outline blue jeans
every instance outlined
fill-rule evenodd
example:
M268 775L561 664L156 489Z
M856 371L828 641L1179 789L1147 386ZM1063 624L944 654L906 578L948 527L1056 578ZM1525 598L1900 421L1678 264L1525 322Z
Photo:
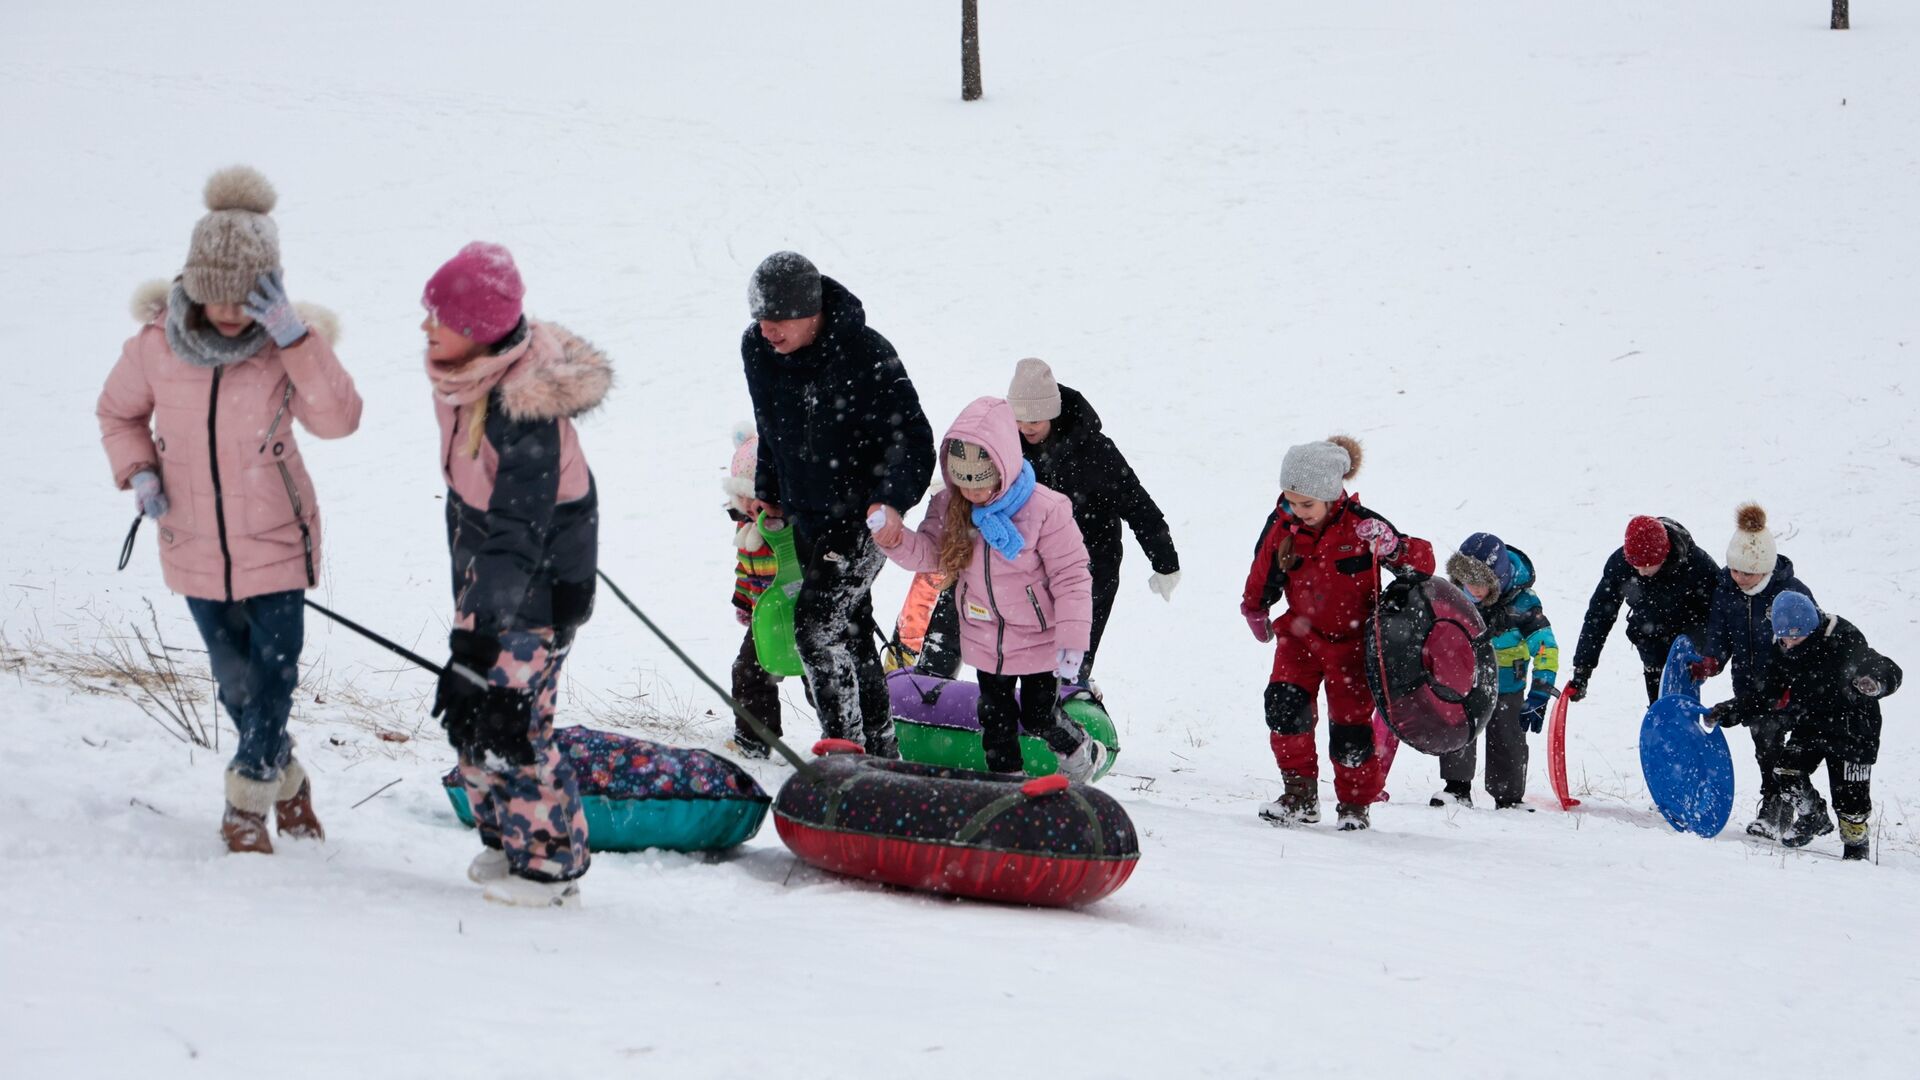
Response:
M228 602L188 597L188 605L207 648L210 665L221 702L238 732L238 746L229 768L249 780L276 781L291 758L293 743L286 729L297 682L304 632L303 592L293 590Z

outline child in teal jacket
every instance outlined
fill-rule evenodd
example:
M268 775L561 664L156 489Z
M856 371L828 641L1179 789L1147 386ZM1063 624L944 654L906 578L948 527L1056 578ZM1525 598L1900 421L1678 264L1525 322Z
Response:
M1527 733L1541 731L1557 674L1558 654L1556 638L1533 587L1536 573L1529 558L1490 533L1474 533L1445 564L1449 579L1474 599L1490 630L1499 671L1499 699L1486 731L1486 788L1499 809L1519 806L1524 798L1529 756ZM1473 743L1440 757L1444 789L1430 801L1431 806L1471 805L1471 786L1478 754Z

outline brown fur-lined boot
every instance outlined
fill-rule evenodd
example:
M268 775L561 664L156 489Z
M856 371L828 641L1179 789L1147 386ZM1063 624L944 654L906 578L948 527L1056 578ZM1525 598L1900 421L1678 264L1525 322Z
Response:
M279 796L274 805L276 827L279 834L299 839L325 840L325 833L312 805L310 782L304 767L296 760L290 760L280 781Z
M221 825L221 834L230 852L271 854L273 849L265 818L266 813L273 804L280 787L279 781L258 781L243 777L229 768L225 778L226 804Z

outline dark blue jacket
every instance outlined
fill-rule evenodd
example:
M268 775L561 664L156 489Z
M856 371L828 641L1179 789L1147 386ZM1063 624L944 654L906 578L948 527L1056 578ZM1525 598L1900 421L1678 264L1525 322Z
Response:
M867 324L860 300L832 278L822 277L823 324L816 342L785 356L778 354L753 324L744 332L741 349L759 437L755 496L782 508L806 546L854 542L864 532L868 505L881 502L904 514L925 496L934 467L933 434L908 374L889 342Z
M1769 660L1776 655L1771 622L1771 607L1775 597L1789 590L1813 598L1813 593L1796 578L1790 558L1779 556L1771 578L1762 592L1749 597L1733 581L1730 570L1722 570L1713 601L1701 654L1732 668L1733 691L1737 698L1744 698L1762 691Z
M1644 657L1658 656L1662 662L1673 639L1682 634L1697 638L1703 634L1721 568L1697 545L1684 527L1671 519L1661 518L1670 542L1670 555L1657 572L1644 578L1627 563L1623 547L1615 550L1608 560L1588 606L1574 657L1574 678L1583 679L1594 671L1623 602L1627 606L1626 635Z

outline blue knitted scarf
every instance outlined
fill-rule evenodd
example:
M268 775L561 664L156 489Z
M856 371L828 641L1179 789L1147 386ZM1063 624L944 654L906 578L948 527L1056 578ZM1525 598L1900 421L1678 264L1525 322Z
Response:
M1011 521L1011 517L1025 505L1036 487L1035 473L1030 462L1023 462L1020 474L1004 494L989 504L973 507L971 511L972 522L979 530L984 541L994 550L1010 561L1018 557L1027 542Z

